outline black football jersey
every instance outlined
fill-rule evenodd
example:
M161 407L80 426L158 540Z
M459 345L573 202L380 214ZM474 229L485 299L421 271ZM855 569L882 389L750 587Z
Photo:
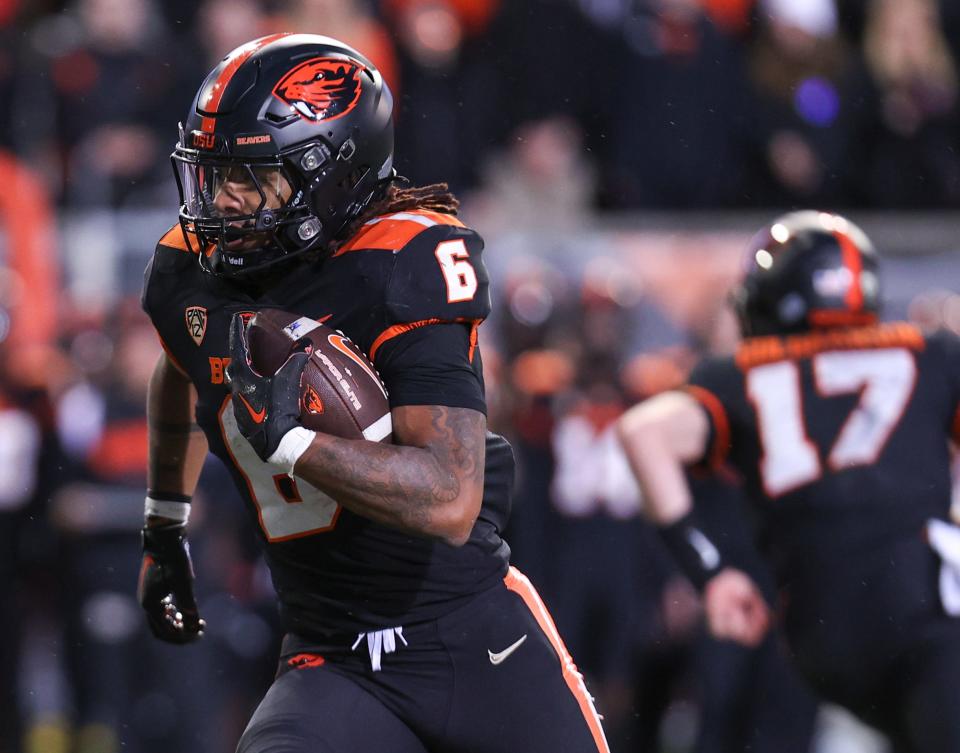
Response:
M266 554L287 627L294 632L317 637L401 625L436 617L504 577L510 551L500 535L507 521L514 470L512 450L502 437L488 433L483 506L468 543L459 548L375 523L353 513L299 478L291 482L279 469L261 461L238 431L224 377L229 358L228 331L232 314L274 307L313 318L343 332L370 356L388 390L391 405L441 405L486 411L476 329L490 311L488 277L482 261L482 239L452 216L420 210L374 218L333 255L316 266L299 266L255 298L243 288L204 272L177 225L160 242L146 271L143 301L170 358L189 375L198 392L197 418L213 451L230 469L266 544Z
M741 473L750 498L757 504L761 545L771 559L781 584L799 581L815 562L828 563L841 578L844 559L912 538L920 543L924 522L930 517L947 518L951 502L950 439L958 435L958 405L960 401L960 339L945 332L926 337L908 323L893 323L871 327L746 340L733 357L705 359L693 370L687 390L702 404L710 420L711 434L705 462L715 466L728 461Z

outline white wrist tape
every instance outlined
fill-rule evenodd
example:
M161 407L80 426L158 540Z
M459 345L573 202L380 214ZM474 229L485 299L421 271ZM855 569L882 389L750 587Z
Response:
M268 462L287 469L287 474L292 477L295 464L310 445L317 433L301 426L292 429L283 436L276 451L268 458Z
M191 507L190 503L165 500L160 500L147 496L145 499L145 516L157 516L167 518L182 523L187 523L189 516Z

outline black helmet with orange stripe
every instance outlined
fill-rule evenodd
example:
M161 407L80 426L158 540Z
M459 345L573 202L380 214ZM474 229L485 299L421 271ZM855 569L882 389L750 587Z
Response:
M392 95L378 70L357 51L332 38L307 34L275 34L252 41L232 51L207 76L195 98L172 157L181 197L180 222L185 234L199 243L201 265L215 275L242 278L313 251L324 251L385 188L394 177Z
M745 257L745 274L731 297L744 337L802 332L815 329L873 324L878 320L880 305L878 258L873 245L864 232L848 219L836 214L809 210L790 213L779 217L756 234L748 245Z

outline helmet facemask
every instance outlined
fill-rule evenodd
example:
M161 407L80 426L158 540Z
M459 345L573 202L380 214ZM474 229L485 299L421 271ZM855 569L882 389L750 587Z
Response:
M297 176L281 156L266 159L246 160L200 153L179 147L172 156L181 201L180 222L186 233L196 236L201 250L200 263L208 272L231 277L241 277L298 256L314 248L321 235L317 220L310 221L311 212Z

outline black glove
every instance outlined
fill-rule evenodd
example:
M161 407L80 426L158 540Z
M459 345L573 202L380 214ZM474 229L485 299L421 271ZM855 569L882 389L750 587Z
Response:
M156 638L172 643L181 644L192 642L203 634L205 623L199 616L192 586L194 575L186 535L186 527L180 523L154 527L145 527L142 532L143 544L143 557L137 592L138 600L147 614L149 627Z
M286 433L299 425L301 376L310 356L305 351L307 341L299 342L298 348L272 376L263 376L254 371L251 365L244 322L240 314L235 314L231 322L230 339L231 360L227 370L227 377L232 395L233 410L241 433L250 443L261 459L267 461L277 449L281 440Z

